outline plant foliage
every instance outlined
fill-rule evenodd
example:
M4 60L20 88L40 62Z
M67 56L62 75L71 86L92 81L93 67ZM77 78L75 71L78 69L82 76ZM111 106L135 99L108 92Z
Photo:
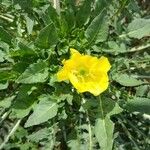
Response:
M127 150L146 150L150 149L149 143L150 107L150 54L149 50L150 46L150 26L149 1L129 0L112 1L108 0L64 0L60 1L60 7L53 8L53 0L0 0L0 117L0 149L11 150L9 149L32 150L42 149L45 150L64 150L68 149L75 150L77 149L82 150L116 150L120 149ZM87 54L100 58L102 55L108 57L112 66L109 73L110 82L108 90L96 97L89 93L79 94L72 86L69 82L58 82L56 76L57 72L61 67L61 63L64 59L68 59L70 55L70 48L75 48L81 53Z

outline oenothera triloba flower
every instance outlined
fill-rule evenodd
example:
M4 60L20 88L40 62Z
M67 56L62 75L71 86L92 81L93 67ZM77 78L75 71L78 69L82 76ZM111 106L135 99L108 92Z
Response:
M70 49L71 53L71 55L70 59L66 60L63 61L63 67L57 74L58 81L60 81L69 80L79 93L88 92L92 93L93 95L97 96L108 88L109 81L107 73L110 69L111 66L107 58L102 56L102 57L99 58L88 55L84 55L79 53L78 51L74 49Z

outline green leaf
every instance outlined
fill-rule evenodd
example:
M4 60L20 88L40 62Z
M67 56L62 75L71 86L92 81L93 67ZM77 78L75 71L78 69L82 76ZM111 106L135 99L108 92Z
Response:
M122 110L117 103L110 99L102 97L103 98L99 97L98 96L99 105L98 110L99 108L99 116L96 121L95 126L95 135L97 139L102 150L112 150L113 142L113 135L114 125L112 121L110 120L110 116L117 114L121 112L122 112Z
M15 96L11 96L11 97L4 98L3 100L0 100L0 107L7 108L9 108L11 105L12 100L16 97Z
M142 85L136 88L136 96L143 97L144 97L149 90L149 86L147 85Z
M128 36L132 38L135 38L140 39L146 36L149 36L150 34L150 19L146 19L140 18L141 19L136 19L131 22L128 26L127 31L127 33L125 34L120 35L120 37L124 37Z
M112 150L113 142L113 137L114 123L111 121L109 117L104 117L106 118L100 118L96 120L94 131L95 131L95 135L102 150Z
M41 14L43 15L41 16L45 24L48 25L52 23L54 23L54 24L57 28L59 26L59 22L58 17L59 17L56 11L56 9L54 9L54 7L50 5L49 6L45 11L46 12L42 11L45 12Z
M32 108L34 104L34 103L37 99L36 97L32 95L32 93L35 89L36 91L36 87L30 84L22 84L24 85L20 86L18 94L13 104L12 109L12 114L16 116L15 117L19 118L23 118L28 115Z
M95 0L95 6L93 14L94 12L94 16L97 16L103 9L109 7L107 6L111 5L112 1L110 0Z
M3 82L7 80L12 79L15 77L15 76L16 75L11 72L7 70L5 71L0 71L0 81Z
M33 29L34 23L33 17L31 20L31 17L30 17L26 15L25 14L26 24L27 29L29 36L31 34Z
M82 146L79 140L77 139L71 139L73 140L69 140L67 143L67 146L72 150L74 150L81 149L81 145Z
M56 30L56 29L53 23L50 24L46 26L46 27L41 30L35 42L36 45L41 48L46 48L44 49L49 48L54 45L57 44L58 40L58 36Z
M91 42L95 41L96 39L96 42L100 42L105 41L108 34L108 25L106 17L106 11L102 11L99 15L94 18L94 19L88 27L85 32L85 35L88 41Z
M63 32L67 33L71 31L74 26L75 28L75 16L74 12L72 8L68 8L67 11L66 11L62 14L60 15L62 15L61 24L62 25L65 27L61 27L62 31L65 31Z
M115 81L124 86L130 86L128 87L132 86L130 87L135 86L136 86L144 84L145 82L142 81L134 78L126 74L116 74L113 78Z
M138 112L145 113L150 115L150 99L149 98L135 97L132 99L128 100L126 105L125 108L130 111L134 112Z
M49 74L47 64L45 61L39 61L39 62L32 64L22 73L16 81L18 83L27 83L25 84L30 83L28 84L33 83L45 82L48 77Z
M48 120L54 117L55 116L56 116L58 108L58 104L54 101L52 101L49 95L45 95L41 97L40 100L39 104L37 104L37 105L34 110L34 111L29 117L26 123L25 122L25 127L29 127L31 126L40 124L47 121Z
M21 58L19 57L23 58L24 56L24 59L30 59L32 56L33 61L35 57L36 59L37 55L36 51L31 48L26 44L19 42L17 46L18 46L17 49L12 50L8 53L12 56L10 57L14 57ZM25 63L23 59L22 58L22 62Z
M97 109L99 109L99 112L100 118L103 118L107 116L110 117L111 116L119 113L123 111L122 110L119 106L117 102L116 102L111 99L105 97L101 97L103 98L100 98L100 102L99 107L101 107Z
M117 55L121 53L127 52L126 47L124 43L120 43L118 44L117 42L113 41L108 41L108 47L102 49L102 51L106 52L104 53L109 53L113 55Z
M8 82L4 82L6 83L0 83L0 90L8 89L7 88L9 84L8 83Z
M83 2L79 7L79 9L76 15L76 18L77 24L80 28L81 25L82 27L84 23L86 23L90 15L91 11L91 2L93 1L89 0L87 0L83 1Z
M7 31L2 28L4 27L0 27L0 39L5 42L11 44L12 37Z
M47 138L49 134L49 129L48 128L44 128L39 130L38 131L33 133L28 136L28 138L29 140L34 142L38 142L43 139Z
M0 50L0 62L4 62L5 60L5 54L6 56L5 52L4 52Z

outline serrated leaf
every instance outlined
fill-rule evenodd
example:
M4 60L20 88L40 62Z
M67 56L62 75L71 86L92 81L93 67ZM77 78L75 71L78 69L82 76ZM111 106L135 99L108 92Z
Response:
M50 24L46 26L46 27L41 30L35 42L36 45L41 48L49 48L54 45L58 42L58 36L56 30L56 29L53 23L50 23Z
M29 117L26 123L25 122L25 127L29 127L31 126L40 124L47 121L48 120L54 117L55 116L56 116L58 108L58 104L54 101L52 101L48 95L40 99L40 101L35 108L34 111Z
M128 26L127 29L127 33L125 34L120 35L120 37L124 37L128 36L132 38L135 38L140 39L144 37L145 36L150 36L150 19L146 19L140 18L141 19L136 19L131 22Z
M150 115L150 99L149 98L135 97L134 98L127 101L125 108L130 111L135 112L133 111L138 112L145 113Z
M106 12L104 11L102 11L99 15L94 18L94 19L88 27L85 32L85 35L88 41L92 42L96 40L98 42L105 41L108 33L107 22L106 16Z
M94 127L95 135L102 150L112 150L113 142L113 137L114 123L109 119L111 118L106 117L104 118L100 118L96 120L95 129Z
M124 86L136 86L144 84L144 82L140 80L134 78L126 74L118 74L114 76L113 79L120 84Z
M27 83L29 84L34 83L45 82L47 78L49 73L48 70L49 70L47 66L47 63L45 61L41 61L30 65L29 66L19 77L16 81L18 83L24 83L28 84Z

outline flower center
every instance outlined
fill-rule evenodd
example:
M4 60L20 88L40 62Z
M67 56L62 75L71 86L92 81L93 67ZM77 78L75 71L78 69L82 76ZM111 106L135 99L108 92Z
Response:
M87 74L87 71L85 69L81 69L79 72L79 74L83 76Z

